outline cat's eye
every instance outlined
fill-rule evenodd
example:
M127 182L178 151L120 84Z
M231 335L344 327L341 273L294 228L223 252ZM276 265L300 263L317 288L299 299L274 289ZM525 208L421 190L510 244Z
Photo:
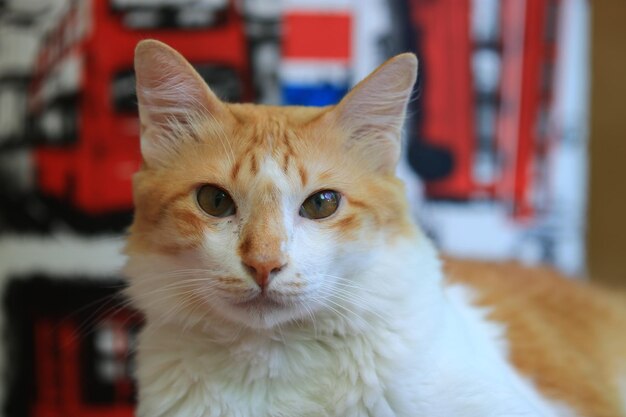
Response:
M322 190L311 195L305 200L300 209L300 216L311 219L322 219L328 217L334 213L335 213L338 208L340 200L340 195L338 192L330 190Z
M234 214L236 210L236 207L231 197L225 190L213 185L202 185L197 191L196 197L198 204L203 211L212 216L221 218L229 216Z

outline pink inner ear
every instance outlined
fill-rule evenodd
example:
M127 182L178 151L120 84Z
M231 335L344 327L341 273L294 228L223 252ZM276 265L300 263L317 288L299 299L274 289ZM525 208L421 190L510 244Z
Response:
M338 106L342 116L349 120L364 123L380 125L381 128L399 129L403 121L405 110L414 84L417 76L417 62L415 56L411 54L402 54L391 59L382 65L366 78L354 87Z
M170 122L187 123L190 115L211 115L215 117L224 117L227 112L222 102L218 99L191 65L176 51L164 44L156 41L144 41L137 46L135 57L135 67L140 116L144 125L154 124L165 129Z
M144 159L147 163L163 163L171 153L176 151L180 142L187 137L194 137L194 129L198 128L208 120L215 119L225 123L233 117L223 103L218 99L191 65L177 52L166 45L156 41L143 41L137 47L135 57L136 86L139 105L139 113L142 127L141 148Z
M349 139L348 147L362 153L364 161L370 161L376 170L393 171L400 152L401 129L404 122L406 109L417 74L417 62L415 56L411 54L403 54L389 60L356 86L339 104L335 110L339 123L348 135Z

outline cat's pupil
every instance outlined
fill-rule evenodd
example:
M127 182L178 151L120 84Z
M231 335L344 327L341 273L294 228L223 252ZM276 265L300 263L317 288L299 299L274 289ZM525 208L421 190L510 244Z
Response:
M333 199L333 195L329 192L322 192L318 194L314 200L316 205L318 209L321 209L323 205L324 204L328 201Z
M225 193L221 191L219 191L215 193L214 203L214 207L219 208L226 197Z

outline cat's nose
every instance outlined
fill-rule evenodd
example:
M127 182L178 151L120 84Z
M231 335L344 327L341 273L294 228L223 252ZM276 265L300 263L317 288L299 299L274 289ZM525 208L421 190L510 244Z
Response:
M262 290L266 288L272 278L286 266L286 264L277 259L273 260L257 261L249 260L243 263L245 267Z

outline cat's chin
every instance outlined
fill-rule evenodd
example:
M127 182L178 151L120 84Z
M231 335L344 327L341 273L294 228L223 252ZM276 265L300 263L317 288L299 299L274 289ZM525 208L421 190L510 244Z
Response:
M252 298L241 301L229 302L228 315L229 319L252 328L261 329L268 329L296 319L298 318L297 309L291 302L284 302L278 299L270 297L264 294L260 294Z

